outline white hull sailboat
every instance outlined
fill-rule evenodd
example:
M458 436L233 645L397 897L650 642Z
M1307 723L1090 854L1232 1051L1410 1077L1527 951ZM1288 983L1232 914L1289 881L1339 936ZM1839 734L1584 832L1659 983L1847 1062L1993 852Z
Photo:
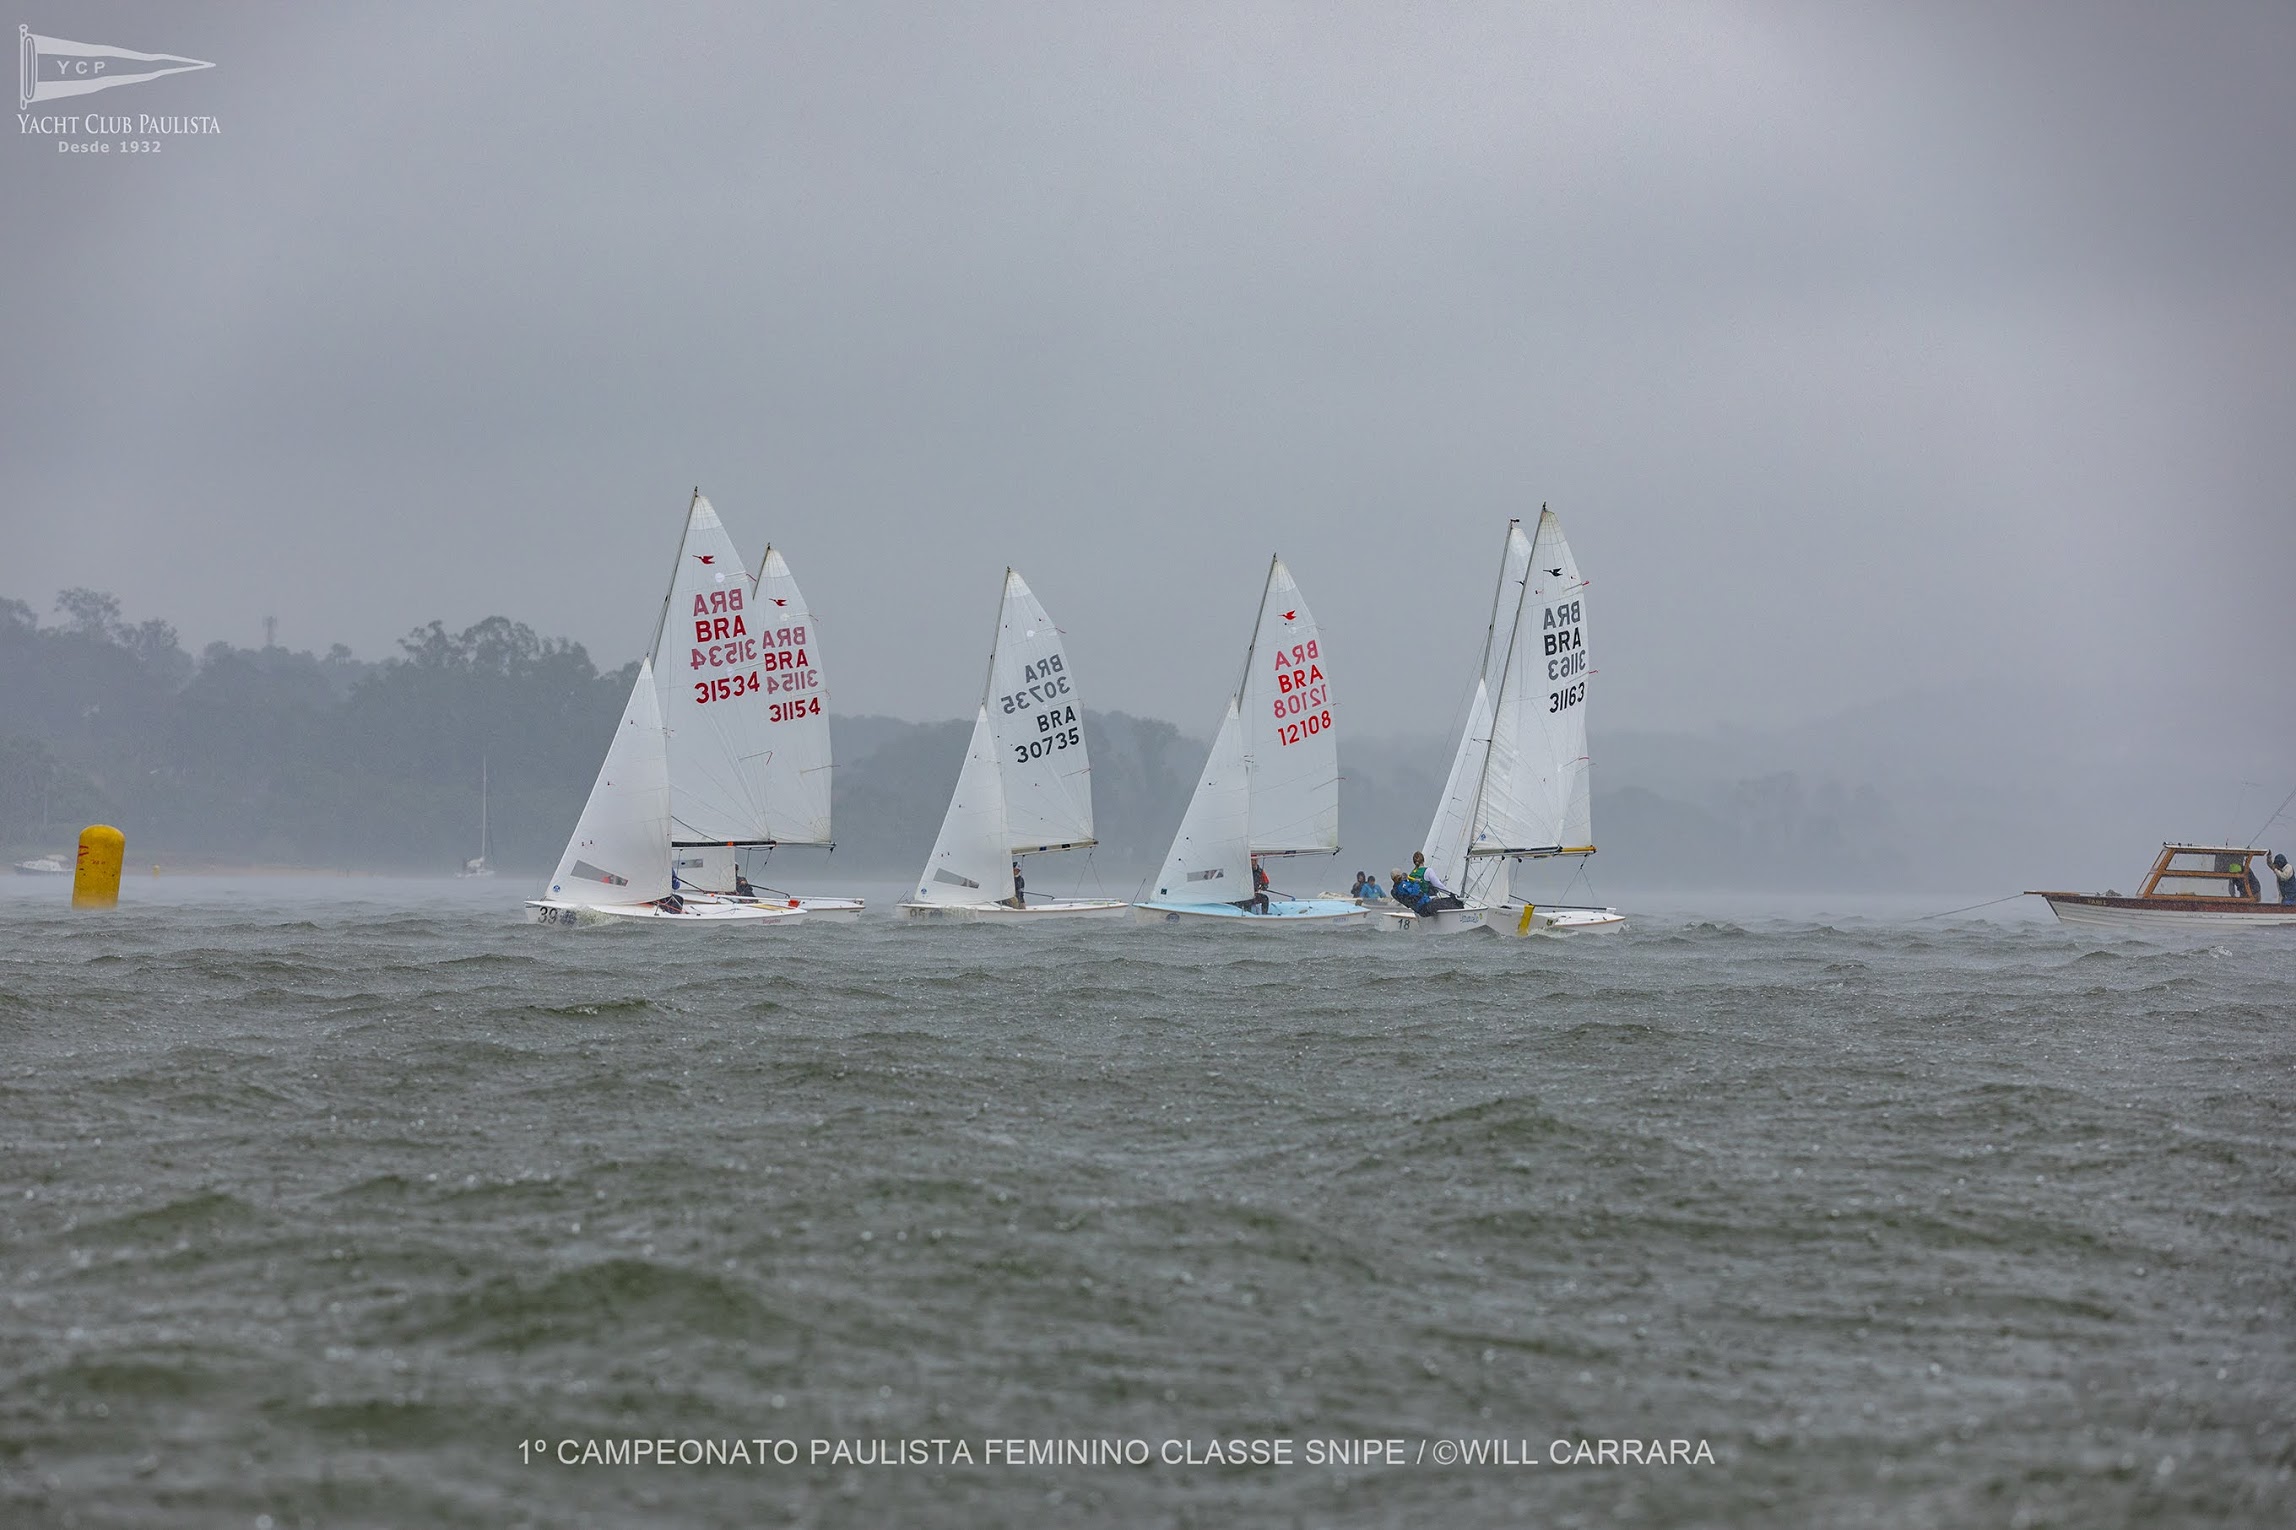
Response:
M1264 914L1255 897L1254 863L1262 858L1336 854L1339 848L1336 740L1327 661L1313 616L1284 564L1272 558L1240 686L1230 698L1202 774L1150 896L1133 907L1132 917L1142 924L1281 929L1360 927L1372 922L1374 911L1350 898L1285 896L1270 888Z
M651 661L641 663L638 678L575 829L544 896L526 904L529 923L559 925L634 923L757 927L802 921L800 910L747 907L676 897L671 880L669 765Z
M819 631L783 556L769 544L753 580L709 501L696 489L652 649L668 740L674 880L680 892L743 906L798 908L821 922L858 920L864 905L858 898L795 896L777 889L749 887L739 859L746 849L831 846L831 745Z
M1586 588L1555 515L1543 506L1534 540L1510 520L1485 648L1464 728L1423 852L1431 872L1465 906L1417 915L1405 908L1386 913L1388 927L1427 935L1480 929L1519 936L1614 932L1627 922L1616 910L1597 906L1544 904L1518 891L1514 882L1527 862L1593 855L1586 707L1590 671L1585 640Z
M1083 732L1080 691L1054 624L1020 575L1007 567L996 638L967 753L935 844L913 895L898 906L903 915L914 920L1025 924L1056 919L1122 918L1129 908L1125 902L1097 899L1029 897L1014 876L1019 857L1093 847L1095 842L1089 763Z

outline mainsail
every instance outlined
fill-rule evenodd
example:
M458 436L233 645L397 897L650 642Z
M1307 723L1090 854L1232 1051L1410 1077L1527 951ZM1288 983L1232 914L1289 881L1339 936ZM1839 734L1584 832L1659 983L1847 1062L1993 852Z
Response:
M769 839L761 772L771 746L764 684L776 661L762 647L750 605L751 582L713 506L696 491L653 647L652 662L668 744L672 842L679 845L760 843Z
M1338 848L1338 771L1328 664L1314 618L1291 575L1279 558L1272 560L1240 691L1244 760L1249 781L1249 844L1254 854L1335 853Z
M1080 696L1056 627L1020 575L1008 567L983 707L995 740L1010 851L1021 852L1079 848L1095 844L1089 762L1084 739Z
M780 551L769 545L763 555L752 595L753 626L769 667L763 675L769 743L758 772L765 838L781 845L828 845L833 841L831 811L832 749L819 627Z
M1554 513L1543 508L1533 550L1521 622L1518 662L1527 672L1520 737L1522 756L1515 773L1531 833L1547 836L1530 840L1532 853L1576 855L1593 852L1586 720L1589 668L1586 641L1586 588Z
M651 661L641 663L637 680L571 839L550 882L549 898L604 903L644 903L671 892L670 793L663 727Z

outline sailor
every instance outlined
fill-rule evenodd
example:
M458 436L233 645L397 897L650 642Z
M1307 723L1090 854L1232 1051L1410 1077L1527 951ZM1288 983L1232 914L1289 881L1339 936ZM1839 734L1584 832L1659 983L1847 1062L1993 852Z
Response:
M1423 852L1415 851L1412 858L1413 864L1410 877L1426 895L1431 896L1449 891L1439 881L1426 863Z
M1022 874L1020 863L1015 859L1012 864L1013 895L1005 901L1007 905L1016 909L1025 907L1025 879Z
M755 889L738 867L735 872L734 887L734 894L737 897L746 899L755 897Z
M2266 865L2274 874L2277 881L2278 901L2283 904L2296 904L2296 868L2285 853L2274 852L2267 858Z
M1359 871L1350 895L1360 901L1380 901L1383 897L1378 882L1366 872Z
M1391 896L1399 903L1418 912L1426 896L1423 888L1399 868L1391 868Z
M1267 914L1270 910L1269 892L1271 885L1270 878L1256 855L1251 860L1253 896L1241 905L1249 912L1255 911L1260 914Z

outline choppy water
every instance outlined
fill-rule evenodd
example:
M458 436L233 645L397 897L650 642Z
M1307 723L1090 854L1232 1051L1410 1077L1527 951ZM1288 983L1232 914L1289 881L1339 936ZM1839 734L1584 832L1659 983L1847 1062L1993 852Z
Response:
M0 1522L85 1525L768 1524L2284 1525L2296 1521L2296 1381L2291 1325L2296 947L2269 939L2169 949L2072 937L2047 924L1658 913L1618 940L1237 939L1218 931L823 928L774 932L549 931L510 922L518 890L276 886L184 890L97 918L11 888L0 921ZM1716 1462L1701 1466L1013 1467L977 1463L987 1437L1171 1440L1378 1437L1406 1440L1703 1439ZM972 1467L591 1467L522 1463L522 1439L966 1439Z

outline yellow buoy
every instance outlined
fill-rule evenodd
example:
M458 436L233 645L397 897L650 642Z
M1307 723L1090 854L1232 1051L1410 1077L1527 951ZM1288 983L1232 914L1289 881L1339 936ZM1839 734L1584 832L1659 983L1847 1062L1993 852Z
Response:
M79 838L72 902L75 907L112 907L117 905L124 860L124 835L116 828L106 825L93 825L83 830Z

